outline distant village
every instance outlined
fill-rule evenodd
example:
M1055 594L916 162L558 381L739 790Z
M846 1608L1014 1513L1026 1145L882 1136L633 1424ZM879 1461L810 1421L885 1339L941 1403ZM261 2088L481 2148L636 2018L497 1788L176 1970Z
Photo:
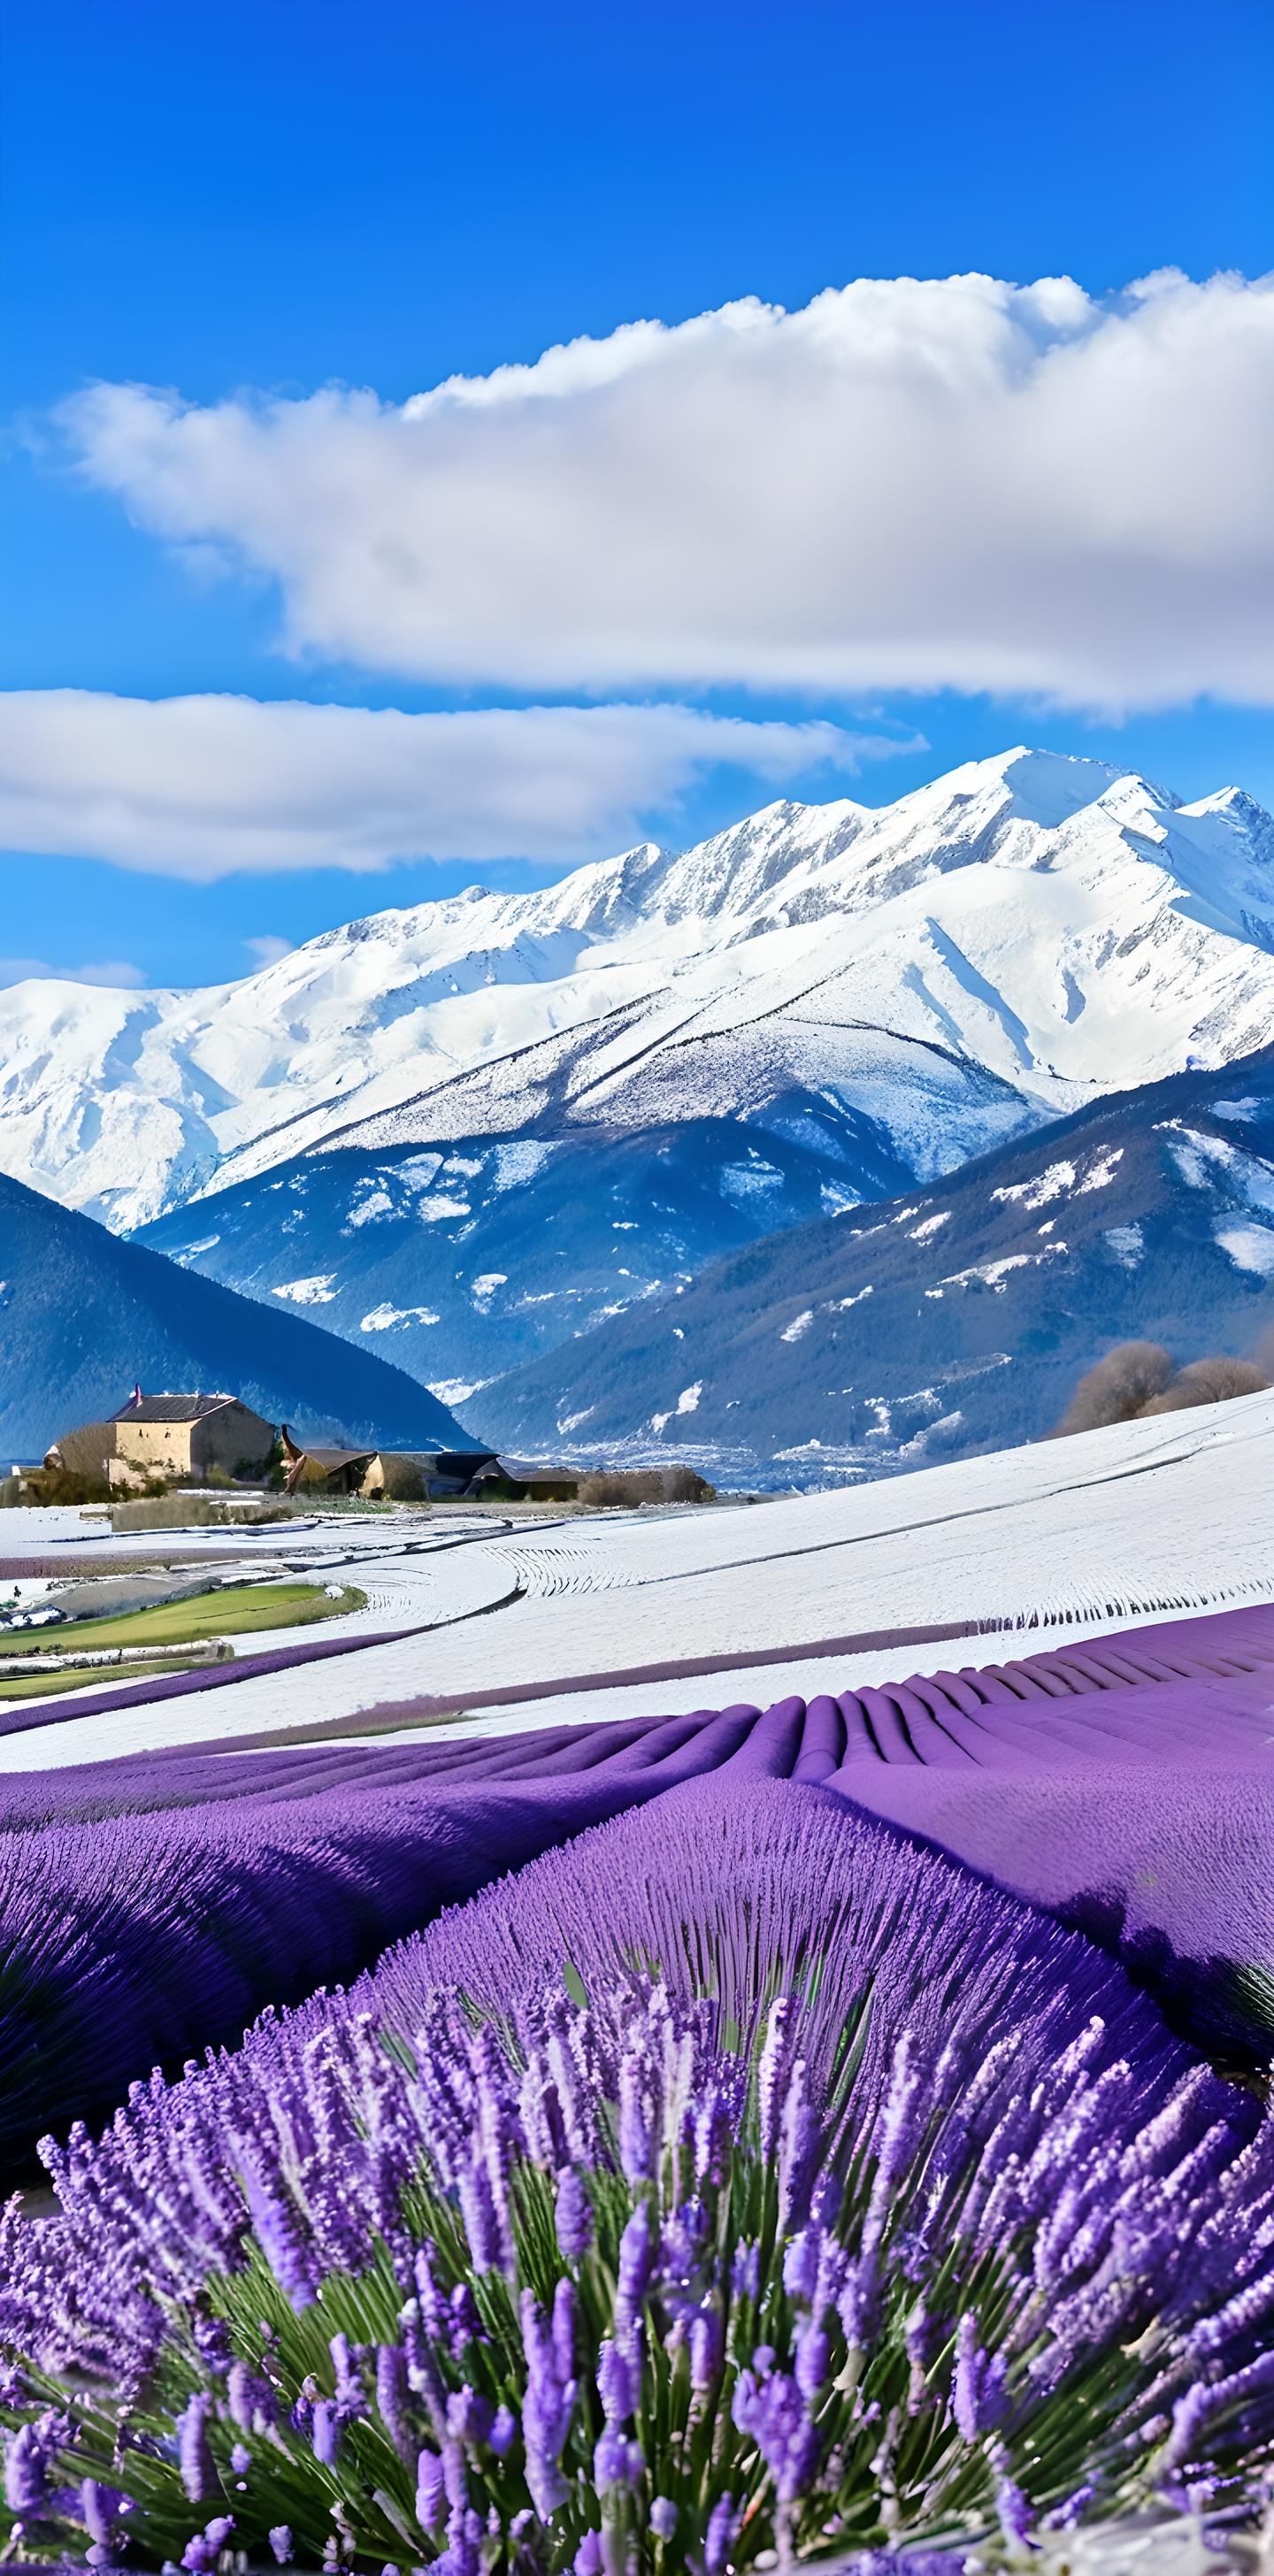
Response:
M490 1449L421 1451L323 1445L299 1440L286 1422L275 1426L229 1392L145 1394L137 1384L128 1400L109 1416L61 1432L38 1463L14 1464L6 1499L30 1504L105 1499L123 1502L185 1488L269 1490L314 1501L339 1498L422 1506L436 1502L551 1503L598 1507L713 1500L713 1489L690 1469L677 1466L648 1470L576 1470L563 1463L510 1459Z

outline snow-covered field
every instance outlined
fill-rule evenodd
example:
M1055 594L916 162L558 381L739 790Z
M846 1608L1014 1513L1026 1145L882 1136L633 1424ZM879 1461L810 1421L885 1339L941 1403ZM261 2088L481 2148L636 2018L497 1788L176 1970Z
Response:
M969 1643L946 1648L913 1632L975 1621L985 1636L1024 1625L1077 1639L1161 1615L1274 1597L1274 1392L922 1472L905 1480L743 1507L531 1521L368 1519L259 1531L252 1546L262 1571L302 1566L323 1580L357 1582L370 1597L348 1634L394 1625L420 1631L397 1641L99 1715L73 1713L0 1739L0 1770L29 1770L176 1743L214 1743L359 1719L419 1699L479 1704L446 1719L452 1734L752 1701L888 1679L931 1664L987 1659ZM48 1543L47 1515L5 1515L7 1552ZM710 1668L699 1674L666 1670L696 1658ZM571 1682L601 1677L603 1687L571 1689Z

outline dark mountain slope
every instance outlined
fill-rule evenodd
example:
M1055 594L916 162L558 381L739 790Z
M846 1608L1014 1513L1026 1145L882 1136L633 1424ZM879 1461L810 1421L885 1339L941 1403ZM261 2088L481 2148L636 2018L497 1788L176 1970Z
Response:
M271 1420L289 1419L310 1438L373 1439L395 1446L464 1444L465 1436L450 1412L415 1381L365 1350L355 1349L284 1308L266 1308L107 1232L104 1228L0 1175L0 1463L39 1454L60 1431L115 1409L139 1379L147 1391L226 1388Z
M1274 1048L1215 1071L1188 1073L1109 1099L981 1158L942 1183L768 1238L703 1273L680 1293L617 1319L482 1393L471 1410L489 1438L520 1447L555 1440L611 1450L622 1441L655 1456L674 1451L739 1479L810 1482L824 1474L877 1473L1039 1437L1060 1418L1078 1373L1115 1342L1138 1336L1165 1342L1181 1361L1215 1349L1248 1355L1274 1323Z
M499 1109L474 1077L444 1123L437 1101L398 1112L337 1146L315 1151L158 1219L136 1238L271 1305L303 1305L357 1345L381 1349L451 1400L555 1347L775 1229L911 1187L917 1160L901 1152L887 1124L838 1097L789 1082L783 1063L767 1063L767 1078L742 1115L690 1114L666 1082L641 1097L651 1123L635 1128L574 1116L570 1101L552 1097L522 1134L491 1133ZM953 1121L951 1059L942 1049L911 1047L904 1061L913 1098L929 1083L916 1154L926 1175L935 1167L934 1134ZM1024 1106L989 1078L970 1070L958 1077L971 1145L1026 1121ZM882 1096L904 1080L898 1043L874 1039L875 1081ZM582 1083L586 1070L563 1039L557 1051ZM698 1056L691 1092L712 1090Z

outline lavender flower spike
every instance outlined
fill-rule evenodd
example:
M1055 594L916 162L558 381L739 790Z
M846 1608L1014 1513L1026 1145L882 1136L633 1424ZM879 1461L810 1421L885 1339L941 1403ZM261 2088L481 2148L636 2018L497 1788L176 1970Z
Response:
M578 2262L588 2253L593 2237L593 2221L591 2204L583 2182L575 2167L571 2165L559 2177L556 2200L556 2231L561 2252L567 2261Z
M521 2294L521 2319L527 2378L523 2415L527 2483L535 2510L545 2522L569 2497L570 2489L558 2466L575 2407L577 2388L574 2378L562 2379L552 2337L531 2291Z
M188 2498L193 2502L200 2502L215 2480L215 2473L207 2437L207 2422L214 2406L210 2392L196 2391L191 2395L183 2412L176 2418L181 2480Z
M705 2576L723 2576L737 2534L739 2519L735 2511L733 2497L728 2493L722 2496L710 2515L705 2537L704 2552Z
M790 1998L780 1997L771 2006L758 2068L757 2087L761 2153L767 2158L774 2155L778 2145L783 2096L783 2084L788 2058L788 2030L791 2014Z
M25 2424L7 2440L4 2479L6 2501L13 2512L21 2516L38 2515L44 2502L46 2491L46 2450L36 2425Z
M1003 2390L1006 2368L1004 2355L989 2356L980 2344L977 2315L969 2310L959 2319L952 2389L952 2408L957 2427L965 2440L971 2443L1001 2420L1006 2407Z

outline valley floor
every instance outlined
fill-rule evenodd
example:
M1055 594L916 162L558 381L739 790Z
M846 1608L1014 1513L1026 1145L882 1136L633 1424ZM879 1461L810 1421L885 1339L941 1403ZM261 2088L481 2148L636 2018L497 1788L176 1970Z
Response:
M755 1505L581 1517L385 1514L279 1524L233 1538L261 1576L357 1585L366 1606L324 1622L322 1641L258 1631L235 1670L117 1686L7 1714L0 1730L0 1771L18 1773L180 1744L246 1749L253 1743L421 1731L465 1735L631 1716L854 1687L943 1662L985 1661L996 1641L1028 1628L1076 1641L1144 1620L1274 1598L1274 1538L1267 1498L1274 1482L1274 1393L920 1472L903 1480ZM63 1539L81 1572L117 1551L78 1516L6 1513L1 1537L7 1564L44 1558ZM224 1532L156 1533L155 1557L225 1551Z

